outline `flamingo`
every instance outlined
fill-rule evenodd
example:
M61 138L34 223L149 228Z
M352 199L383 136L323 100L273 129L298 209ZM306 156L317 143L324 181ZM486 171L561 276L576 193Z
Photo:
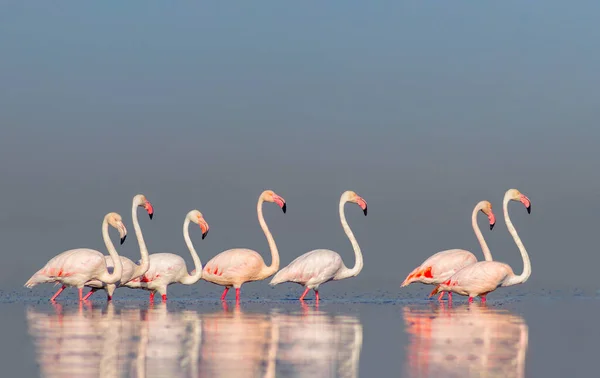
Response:
M479 296L482 302L486 302L486 295L491 292L502 286L512 286L526 282L531 273L531 264L528 254L511 221L508 212L508 205L509 201L520 201L526 208L529 214L531 211L531 203L529 198L516 189L509 189L505 194L503 201L503 210L506 224L509 231L520 251L523 261L523 271L521 275L515 275L511 267L507 264L495 261L487 261L479 262L465 267L437 286L432 292L430 296L437 294L439 292L453 292L465 296L469 295L469 303L473 302L473 297Z
M363 257L359 246L346 220L344 206L346 202L356 203L362 209L365 216L367 215L367 202L361 197L353 191L346 191L341 196L339 204L339 213L342 226L352 245L355 255L355 263L354 267L350 269L345 266L339 254L333 251L324 249L319 249L308 252L298 257L274 276L270 283L271 287L284 282L292 282L300 284L306 288L299 300L303 301L308 292L312 289L315 293L315 299L319 302L319 294L318 289L321 284L334 280L340 280L356 276L359 274L363 266Z
M148 252L137 217L137 207L143 207L148 213L151 220L154 212L152 205L143 194L138 194L133 198L132 207L132 219L136 236L139 244L141 257L140 264L138 265L128 258L124 256L120 256L123 269L120 281L112 284L108 284L98 280L93 280L88 282L84 285L92 288L83 299L86 300L95 292L102 289L107 291L107 301L112 300L112 296L116 288L136 277L142 276L149 269L149 259ZM109 269L113 268L112 259L110 256L105 256L106 264Z
M201 212L197 210L193 210L187 213L183 226L183 231L184 239L194 262L195 269L190 275L187 271L185 260L181 256L171 253L157 253L149 255L149 268L143 276L135 278L121 285L130 288L148 290L150 291L150 302L153 303L155 293L158 292L161 296L164 303L167 299L167 287L172 284L177 283L187 285L191 285L197 282L202 276L202 265L199 257L194 247L189 235L189 226L190 222L198 224L202 232L202 239L205 238L209 230L209 226Z
M466 266L476 263L477 259L475 255L467 250L459 249L452 249L441 251L431 256L409 274L400 287L404 287L414 282L420 282L426 284L439 284L445 281L458 271ZM472 215L472 227L482 249L484 255L485 261L493 261L492 256L487 244L477 223L477 216L480 211L486 215L489 220L490 230L492 230L496 222L491 203L487 201L481 201L474 207ZM441 300L444 295L443 291L437 300ZM452 293L448 293L448 297L451 298Z
M264 219L262 206L265 201L275 203L282 208L282 212L286 213L286 203L284 199L271 190L264 190L258 198L257 209L258 219L261 227L267 239L271 253L272 261L271 265L267 266L261 256L255 251L248 249L237 248L224 251L214 257L206 264L202 277L204 280L225 287L220 300L225 300L226 294L232 286L236 289L236 303L239 303L240 297L240 289L243 284L247 282L262 280L267 278L274 274L279 268L280 260L277 247L273 237Z
M120 280L122 272L122 265L117 252L110 238L108 231L108 225L110 225L119 231L121 245L125 240L127 231L120 215L116 213L112 212L105 215L102 225L102 234L107 249L110 256L115 263L115 268L111 274L107 268L104 255L100 252L95 250L84 248L68 250L54 257L46 263L46 265L37 272L25 283L25 287L31 288L38 284L54 282L62 284L61 288L49 299L53 302L67 286L77 287L79 291L79 300L83 301L82 291L84 286L88 281L96 279L109 284L114 284Z

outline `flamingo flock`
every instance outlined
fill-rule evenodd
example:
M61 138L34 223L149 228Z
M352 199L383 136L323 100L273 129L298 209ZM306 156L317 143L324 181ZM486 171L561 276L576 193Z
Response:
M109 235L109 225L117 230L122 245L127 235L127 230L120 215L114 212L108 213L102 221L102 235L108 254L85 248L67 250L52 258L25 283L26 287L31 288L38 284L51 283L62 286L50 299L53 303L67 287L76 287L79 292L79 301L86 301L98 290L106 291L108 301L112 300L115 290L122 287L149 291L151 304L156 293L160 295L163 302L167 302L167 286L174 284L193 285L202 279L225 288L220 299L224 302L230 287L236 288L236 303L240 302L241 287L245 283L264 280L273 276L269 285L274 286L287 282L297 283L305 288L298 300L303 301L310 290L314 291L316 303L320 300L319 287L326 282L358 276L364 266L361 249L346 219L345 210L346 203L355 203L367 215L367 201L352 190L342 193L339 203L339 214L341 225L353 248L355 259L353 268L346 267L339 253L326 249L316 249L299 256L288 265L280 270L280 260L278 248L263 216L263 204L267 202L274 203L286 214L287 204L283 197L270 190L265 190L260 194L257 204L257 212L259 224L267 240L271 256L271 262L268 266L258 252L244 248L228 249L216 255L203 266L191 240L189 230L190 222L199 225L202 240L208 235L209 225L200 211L192 210L186 214L183 225L183 236L195 267L189 274L184 259L175 253L149 253L143 237L137 214L138 209L143 208L153 219L154 207L142 193L134 196L132 204L132 220L140 251L140 260L136 263L118 253ZM503 200L503 212L506 225L522 256L524 268L520 275L516 275L509 265L494 260L477 222L477 217L480 212L488 217L490 231L497 222L489 201L481 201L474 207L472 215L472 226L484 256L484 261L479 261L472 252L461 249L450 249L436 253L408 274L401 287L416 283L436 285L429 297L440 293L438 300L442 300L446 292L451 302L453 293L467 297L470 303L477 296L485 303L487 294L501 287L517 285L527 281L531 273L531 265L528 254L511 221L508 212L508 202L515 201L522 203L530 214L531 204L529 198L516 189L508 189ZM90 291L84 296L83 287L89 287Z

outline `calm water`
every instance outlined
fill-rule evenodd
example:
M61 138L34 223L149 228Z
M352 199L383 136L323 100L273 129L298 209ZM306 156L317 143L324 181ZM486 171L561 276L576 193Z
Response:
M290 299L267 301L246 298L238 308L232 301L226 306L211 298L172 297L167 305L158 302L151 306L137 293L126 291L110 305L100 296L93 303L77 304L72 291L58 304L50 304L35 291L18 298L15 293L2 293L0 320L2 335L2 367L9 376L80 377L325 377L389 376L398 377L543 377L582 376L596 371L596 352L600 346L600 326L596 320L600 311L600 298L592 291L546 292L526 293L515 290L491 296L487 306L476 303L469 306L463 299L455 300L452 306L424 299L420 292L408 299L390 292L352 297L336 295L317 306L310 300L304 305Z

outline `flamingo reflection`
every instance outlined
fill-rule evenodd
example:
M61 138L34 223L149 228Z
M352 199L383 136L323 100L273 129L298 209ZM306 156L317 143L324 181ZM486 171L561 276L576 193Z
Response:
M40 310L33 307L27 308L27 317L30 334L34 340L41 377L62 377L66 376L87 377L115 377L124 376L147 377L187 377L196 376L197 368L197 358L201 342L200 316L194 311L167 312L166 303L150 309L123 309L116 311L112 303L108 303L105 309L88 307L85 312L81 305L77 310L63 309L61 305L56 304L54 313Z
M349 315L332 315L317 309L310 309L306 304L302 304L303 310L300 314L280 315L274 316L274 322L279 326L280 348L278 359L284 376L319 377L357 377L362 341L362 326L357 317Z
M410 338L407 354L408 377L471 377L490 376L523 378L525 373L525 361L528 342L528 328L523 318L507 311L487 308L485 304L473 304L454 308L443 305L432 310L403 308L406 330Z
M304 306L302 311L284 314L277 311L266 313L243 312L237 304L231 311L224 302L222 310L203 314L195 310L168 311L166 302L147 308L115 308L113 302L101 307L93 307L87 302L79 307L63 307L58 303L50 312L45 306L29 307L26 311L29 331L36 348L36 356L42 377L130 377L268 377L292 375L298 377L356 377L362 342L362 327L357 317L346 315L333 315Z

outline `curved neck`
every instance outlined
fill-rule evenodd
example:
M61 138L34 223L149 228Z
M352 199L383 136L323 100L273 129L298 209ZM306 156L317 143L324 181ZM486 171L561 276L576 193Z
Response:
M484 255L485 261L493 261L492 255L488 246L478 225L477 218L479 211L481 210L479 206L476 206L473 211L472 216L472 226L475 234L479 242Z
M149 259L148 252L142 233L141 229L139 225L137 213L138 205L134 202L132 206L132 219L135 232L138 243L140 250L141 259L139 265L135 264L135 267L132 279L139 277L146 273L149 268Z
M258 219L261 227L267 239L271 253L272 260L271 265L267 266L263 269L262 275L262 279L266 278L274 274L279 269L280 261L278 250L274 239L264 219L262 207L264 201L261 196L258 201L257 205L257 209Z
M108 272L107 268L102 272L98 278L101 281L108 284L112 284L116 283L121 279L122 271L122 263L116 250L110 238L108 231L108 222L106 218L105 218L102 225L102 233L104 242L109 254L113 261L113 270L112 274Z
M195 268L195 271L191 275L186 272L186 274L179 282L186 285L191 285L199 281L202 275L202 266L201 261L194 247L189 235L189 228L190 220L186 217L183 227L183 233L185 242L189 250L193 260Z
M335 279L337 280L344 279L350 277L357 276L363 267L363 259L361 251L357 241L346 220L344 206L347 201L346 199L341 199L339 205L339 213L342 226L345 232L351 243L355 254L355 263L354 267L350 269L346 268L340 274L336 275Z
M510 219L508 212L508 204L510 200L509 196L505 196L503 203L503 209L505 221L507 227L510 233L518 247L522 257L523 261L523 270L522 274L518 276L514 275L506 279L502 286L510 286L520 284L525 282L529 277L531 273L531 265L529 257L527 252L517 232Z

